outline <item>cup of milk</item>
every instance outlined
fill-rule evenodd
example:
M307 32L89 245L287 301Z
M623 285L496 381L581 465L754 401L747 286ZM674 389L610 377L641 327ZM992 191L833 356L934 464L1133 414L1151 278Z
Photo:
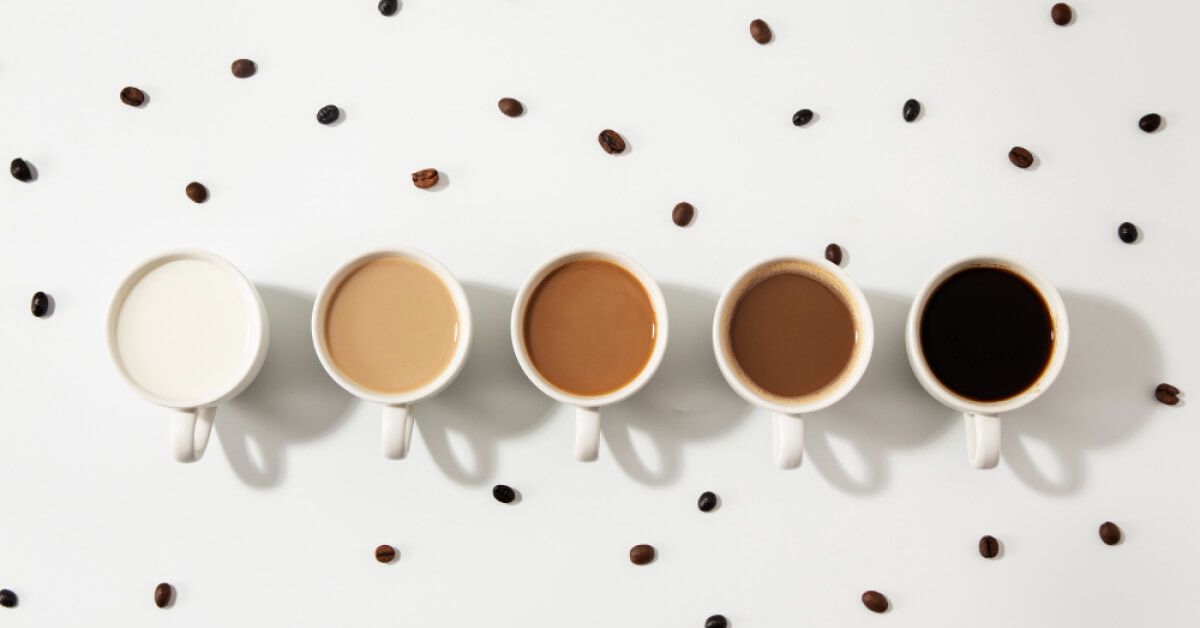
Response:
M172 410L171 439L174 457L181 462L197 461L205 452L217 406L242 392L259 373L267 352L269 331L266 310L256 289L235 266L219 256L202 250L178 250L155 256L135 268L125 277L113 298L107 314L107 346L118 373L136 393L148 401Z

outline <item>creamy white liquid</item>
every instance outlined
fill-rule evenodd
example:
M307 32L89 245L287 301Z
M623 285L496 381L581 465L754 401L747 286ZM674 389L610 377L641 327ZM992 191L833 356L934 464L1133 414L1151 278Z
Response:
M226 270L205 261L182 259L161 264L141 278L124 299L116 322L116 349L127 373L139 385L153 394L183 403L206 401L225 393L248 362L247 329L250 322L250 305L239 289L238 278Z

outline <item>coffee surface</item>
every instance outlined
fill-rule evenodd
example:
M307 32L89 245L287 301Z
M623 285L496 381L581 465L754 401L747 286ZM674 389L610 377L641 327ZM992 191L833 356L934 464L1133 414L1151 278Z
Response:
M566 263L545 277L530 297L524 315L523 329L526 351L536 370L552 385L571 394L583 396L600 396L621 388L639 375L650 359L657 334L654 309L649 296L641 284L630 272L614 263L598 259L582 259Z
M1054 333L1050 312L1040 293L1022 277L1002 268L970 268L954 274L934 290L925 306L920 325L921 348L926 362L937 379L950 390L969 399L986 402L1003 400L1015 396L1030 387L1044 371L1053 349Z
M785 270L754 283L738 298L729 323L729 343L734 358L740 368L753 384L770 394L785 398L801 397L818 391L838 378L849 365L857 339L853 314L844 299L824 283L808 275Z
M401 257L383 257L366 262L345 277L330 299L325 323L326 345L330 358L343 375L364 388L385 393L399 393L416 389L435 379L453 359L459 340L459 321L452 295L438 276L420 264Z

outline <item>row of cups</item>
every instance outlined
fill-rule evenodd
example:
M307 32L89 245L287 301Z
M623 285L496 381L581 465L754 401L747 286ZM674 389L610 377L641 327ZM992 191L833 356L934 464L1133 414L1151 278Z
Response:
M235 397L252 382L265 360L269 334L268 315L254 286L236 267L217 255L202 250L180 250L158 255L139 265L122 280L107 311L107 344L116 371L145 400L172 410L171 440L174 457L183 463L199 459L205 452L217 406ZM956 260L928 278L911 306L906 327L906 349L913 372L930 396L965 415L969 459L976 468L994 468L1000 453L1000 414L1020 408L1040 395L1057 377L1067 353L1067 314L1055 287L1035 268L1011 258L993 255ZM746 400L771 412L774 460L783 469L799 466L803 453L803 415L831 406L850 392L865 373L874 345L874 327L867 299L841 268L822 259L790 257L760 261L740 273L721 294L713 321L712 339L717 365L730 386ZM382 405L382 447L385 458L400 459L408 453L413 424L410 405L438 393L454 379L465 363L471 341L472 321L468 299L460 284L444 266L426 254L409 249L373 251L346 262L330 275L316 298L310 322L317 357L331 378L352 395ZM641 266L621 253L586 249L555 257L535 270L520 287L511 314L512 345L521 368L536 387L555 400L576 408L575 458L594 461L599 449L601 408L632 396L650 380L665 354L668 332L667 308L658 284ZM922 322L931 299L948 280L968 270L992 268L1012 274L1034 290L1044 303L1052 337L1044 365L1030 382L1000 398L977 398L951 386L927 359ZM843 299L850 316L851 349L834 378L814 390L788 397L761 385L739 360L731 335L741 298L777 270L807 275ZM579 267L581 281L590 281L585 264L610 264L643 289L649 307L643 318L647 326L646 355L631 372L599 389L562 383L609 367L605 364L571 359L570 351L587 345L603 359L621 348L576 343L560 329L533 339L532 315L580 331L578 322L638 315L609 284L586 285L579 291L586 313L541 304L568 268ZM379 289L386 278L400 280L407 290ZM798 325L809 324L802 318L787 319Z

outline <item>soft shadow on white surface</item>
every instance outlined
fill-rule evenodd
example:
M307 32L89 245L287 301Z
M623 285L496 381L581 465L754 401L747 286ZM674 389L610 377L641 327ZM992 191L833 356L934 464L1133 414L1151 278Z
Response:
M314 439L330 431L346 419L353 397L337 385L322 368L312 344L310 321L314 298L301 292L272 286L257 286L270 320L270 342L267 357L262 370L256 379L242 394L218 409L215 425L221 445L237 476L248 485L257 488L270 488L282 482L286 469L286 450L290 445Z

